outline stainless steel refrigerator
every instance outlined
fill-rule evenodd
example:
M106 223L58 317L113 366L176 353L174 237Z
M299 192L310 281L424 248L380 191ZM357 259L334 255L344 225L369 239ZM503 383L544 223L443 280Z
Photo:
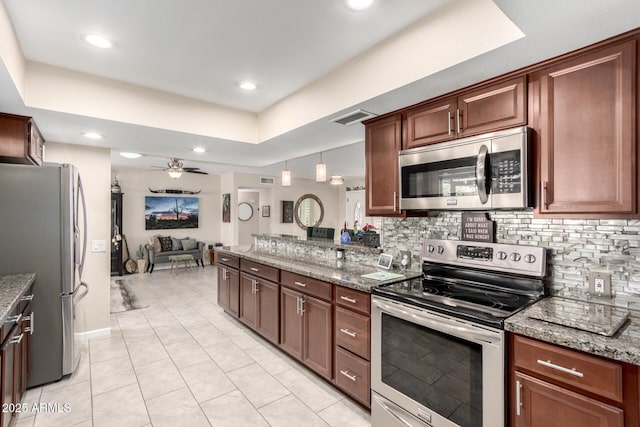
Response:
M75 304L88 293L88 287L82 280L82 276L87 243L86 212L82 182L76 169L71 165L45 163L42 167L7 164L0 164L0 222L1 226L0 255L0 274L9 274L35 272L34 297L32 304L34 315L31 355L32 360L28 388L55 381L74 371L79 359L79 348L74 343L74 328Z

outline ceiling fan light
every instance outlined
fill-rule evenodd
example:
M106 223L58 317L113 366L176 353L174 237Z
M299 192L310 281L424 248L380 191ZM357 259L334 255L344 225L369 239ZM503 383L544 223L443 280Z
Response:
M282 171L281 176L281 184L283 187L287 187L291 186L291 173L287 168L287 163L285 160L285 169Z
M126 158L133 159L139 158L142 157L142 154L138 153L130 152L120 152L119 155Z
M326 182L327 178L326 171L326 166L322 161L322 153L320 153L320 161L321 162L316 165L316 182Z
M181 171L183 170L168 170L168 174L171 178L176 179L180 178L183 172Z
M343 176L339 175L331 175L329 183L332 185L343 185L344 183L344 181Z

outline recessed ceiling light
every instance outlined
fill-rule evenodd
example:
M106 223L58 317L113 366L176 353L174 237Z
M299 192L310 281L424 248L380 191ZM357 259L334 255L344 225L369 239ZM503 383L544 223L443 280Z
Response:
M347 5L350 9L355 10L363 10L371 6L373 2L373 0L347 0Z
M100 134L95 132L86 132L82 134L84 135L84 136L90 139L98 140L103 138L104 137Z
M197 153L203 153L207 151L204 148L200 147L196 147L192 149L194 150L193 151Z
M244 90L249 91L255 90L257 87L255 83L248 81L244 81L239 84L239 87Z
M131 159L134 159L142 157L142 154L130 152L120 152L119 154L123 157Z
M100 48L104 49L108 49L112 47L113 46L111 41L106 38L105 37L94 34L90 34L85 36L85 41L94 46Z

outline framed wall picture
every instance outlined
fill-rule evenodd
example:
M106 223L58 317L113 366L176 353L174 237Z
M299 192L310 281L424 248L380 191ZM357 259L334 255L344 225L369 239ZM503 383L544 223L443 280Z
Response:
M230 211L230 193L226 193L222 195L222 222L224 222L229 223L230 221L231 216Z
M293 210L294 202L292 201L282 201L282 223L293 223Z
M270 205L263 205L261 209L262 217L270 217Z
M199 200L197 197L167 197L145 196L145 230L152 230L177 229L186 228L198 228Z

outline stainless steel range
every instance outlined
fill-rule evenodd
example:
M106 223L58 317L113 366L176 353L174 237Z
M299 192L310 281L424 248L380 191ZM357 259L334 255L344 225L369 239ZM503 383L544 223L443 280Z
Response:
M423 242L423 278L375 287L372 296L372 426L405 426L473 426L496 427L505 425L505 363L506 355L503 325L504 319L544 296L545 290L546 254L542 247L427 239Z

